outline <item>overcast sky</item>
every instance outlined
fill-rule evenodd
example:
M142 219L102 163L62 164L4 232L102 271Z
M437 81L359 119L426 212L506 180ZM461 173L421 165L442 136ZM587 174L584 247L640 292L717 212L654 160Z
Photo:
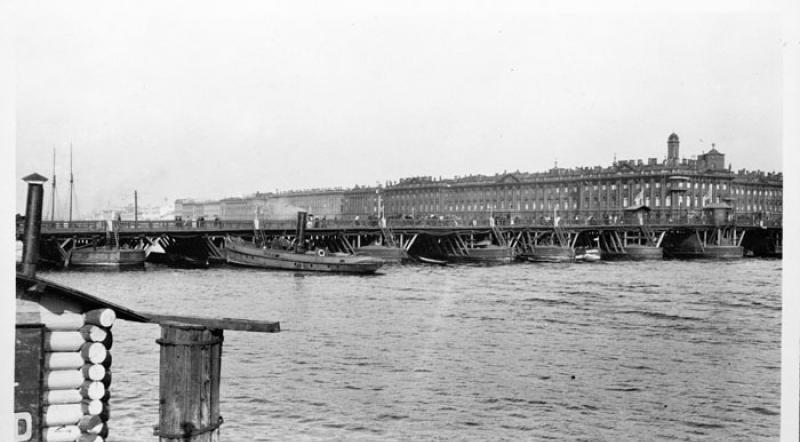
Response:
M61 209L66 205L70 142L74 147L74 168L78 209L85 214L96 208L131 203L136 188L143 206L183 197L215 198L282 189L363 185L415 175L444 176L544 170L553 167L609 165L613 159L665 158L667 136L674 131L681 137L681 156L692 157L716 144L734 168L782 170L781 146L783 83L781 16L773 3L750 8L745 1L702 11L680 7L628 10L629 3L602 2L601 8L547 6L535 10L507 1L501 9L455 2L415 7L342 2L219 3L117 2L53 2L48 8L22 7L17 21L16 178L34 171L50 176L55 145ZM17 211L24 212L24 183L17 180Z

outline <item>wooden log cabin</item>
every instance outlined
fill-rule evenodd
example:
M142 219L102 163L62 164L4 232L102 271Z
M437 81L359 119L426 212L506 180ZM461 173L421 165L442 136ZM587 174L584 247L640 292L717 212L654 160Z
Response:
M111 368L112 325L116 319L161 325L160 349L160 412L156 433L162 441L219 441L222 421L219 408L220 396L219 391L223 330L277 332L281 329L278 322L223 318L203 318L137 312L86 293L33 276L17 273L16 284L15 398L16 441L62 441L103 442L109 433Z
M111 370L112 325L116 319L159 324L161 328L160 376L159 421L155 431L161 441L219 441L222 421L219 409L220 374L223 333L224 329L257 332L279 332L279 322L223 318L208 318L140 313L92 295L36 277L41 221L44 177L35 173L22 179L28 184L22 266L16 277L16 306L14 396L15 441L60 442L103 442L109 433Z

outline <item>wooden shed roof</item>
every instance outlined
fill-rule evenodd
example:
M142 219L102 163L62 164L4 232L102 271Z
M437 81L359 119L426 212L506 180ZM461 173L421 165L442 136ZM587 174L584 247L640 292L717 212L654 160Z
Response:
M150 322L149 318L129 309L73 288L64 286L41 278L28 276L21 273L17 273L16 280L16 285L19 298L20 296L20 291L29 293L33 295L46 293L66 298L84 307L88 310L102 308L108 308L113 310L116 314L117 318L137 322Z
M146 323L182 323L229 330L260 332L280 332L280 323L276 321L267 321L231 318L207 318L191 316L181 316L138 312L70 287L64 286L41 278L28 276L18 272L16 280L17 297L32 299L40 295L48 295L61 298L79 305L86 310L105 308L113 309L118 319Z

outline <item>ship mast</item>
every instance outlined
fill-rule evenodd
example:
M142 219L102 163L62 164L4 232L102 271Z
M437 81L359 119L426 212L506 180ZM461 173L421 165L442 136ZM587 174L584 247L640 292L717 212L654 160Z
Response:
M56 198L56 185L55 162L55 148L53 145L53 164L52 185L51 200L50 221L54 221L55 204Z
M72 165L72 143L70 143L70 175L69 198L69 221L72 222L72 214L73 194L73 189L74 183Z

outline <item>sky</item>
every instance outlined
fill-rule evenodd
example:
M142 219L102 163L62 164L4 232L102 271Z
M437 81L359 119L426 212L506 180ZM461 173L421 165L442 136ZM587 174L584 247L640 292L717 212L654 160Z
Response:
M643 10L632 2L570 3L569 8L542 1L535 9L522 3L442 2L423 3L307 2L86 2L53 2L46 7L20 6L16 23L16 211L24 212L25 186L19 179L32 171L51 177L54 147L56 151L57 216L66 217L70 148L72 144L76 210L85 216L98 209L132 203L135 189L141 205L159 205L181 198L209 199L279 190L376 184L409 176L442 176L547 170L557 164L561 167L610 165L614 159L665 158L667 136L674 131L680 136L682 157L700 154L714 143L734 169L782 170L783 90L784 86L782 17L778 3L722 2L702 10L687 5Z

